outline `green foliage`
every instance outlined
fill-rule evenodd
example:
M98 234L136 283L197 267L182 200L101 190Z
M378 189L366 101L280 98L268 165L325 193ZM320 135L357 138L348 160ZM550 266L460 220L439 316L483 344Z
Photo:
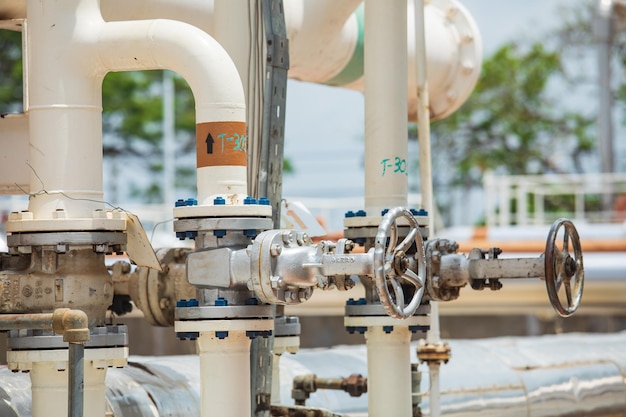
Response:
M130 178L130 194L146 203L162 202L163 192L160 176L163 170L162 155L162 141L163 135L162 124L163 112L162 87L163 71L142 71L140 72L127 72L111 73L106 76L103 83L103 150L105 158L118 158L131 163L145 173L141 178L151 178L148 183ZM174 79L175 91L175 123L177 146L177 155L181 156L195 151L195 117L193 96L186 82L176 75ZM195 186L195 169L184 169L177 169L175 186L186 190L192 194Z
M0 113L17 113L22 111L23 107L23 89L22 68L21 33L8 30L0 30Z
M562 97L551 97L549 88L555 80L563 75L561 55L555 50L550 50L540 43L535 43L526 48L514 43L507 43L483 62L483 70L475 91L461 109L449 117L432 125L434 153L446 153L450 166L455 168L453 183L469 185L479 184L483 173L488 170L510 174L532 174L578 172L582 171L581 156L592 150L594 145L591 129L593 121L590 117L568 109L559 103Z

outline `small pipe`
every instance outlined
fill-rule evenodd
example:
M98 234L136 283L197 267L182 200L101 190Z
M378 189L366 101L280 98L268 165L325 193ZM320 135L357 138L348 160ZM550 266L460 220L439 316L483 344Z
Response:
M83 417L84 399L84 345L89 339L88 317L86 313L80 310L75 310L60 308L51 313L17 314L0 314L0 331L23 329L52 330L57 334L62 334L64 341L69 343L68 360L68 417Z
M35 314L0 314L0 331L4 331L24 329L43 330L52 330L53 313L39 313Z
M84 399L84 343L69 343L68 382L68 417L83 417Z

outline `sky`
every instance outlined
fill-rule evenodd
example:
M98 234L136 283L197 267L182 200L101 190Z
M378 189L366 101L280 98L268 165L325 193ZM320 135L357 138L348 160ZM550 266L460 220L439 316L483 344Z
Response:
M307 200L312 197L327 199L353 197L354 208L342 207L336 211L323 213L330 216L331 229L341 228L342 210L363 208L364 182L363 161L364 105L363 95L359 92L290 80L288 84L286 121L285 155L295 167L296 173L285 176L283 182L283 195L286 199L309 201L308 206L317 214L316 202ZM481 34L484 55L487 56L508 40L535 36L543 29L547 29L557 17L559 6L573 2L565 0L464 0L460 1L474 18Z

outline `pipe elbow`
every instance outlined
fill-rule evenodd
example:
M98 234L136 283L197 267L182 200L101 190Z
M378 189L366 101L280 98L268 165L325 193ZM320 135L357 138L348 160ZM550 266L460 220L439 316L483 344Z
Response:
M52 324L53 329L56 334L62 334L64 342L75 343L86 343L89 339L88 317L86 313L80 310L74 310L65 308L61 308L53 311Z
M239 74L229 55L217 41L205 32L189 24L165 19L117 22L103 23L97 42L99 59L97 72L167 69L177 72L187 81L193 93L196 104L196 122L231 121L245 121L245 95Z

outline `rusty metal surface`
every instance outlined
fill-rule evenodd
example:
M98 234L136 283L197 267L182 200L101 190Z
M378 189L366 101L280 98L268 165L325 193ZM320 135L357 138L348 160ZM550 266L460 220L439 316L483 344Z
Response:
M326 410L320 409L312 409L307 407L291 406L277 406L275 405L271 407L270 415L273 417L343 417L342 415L331 412Z

